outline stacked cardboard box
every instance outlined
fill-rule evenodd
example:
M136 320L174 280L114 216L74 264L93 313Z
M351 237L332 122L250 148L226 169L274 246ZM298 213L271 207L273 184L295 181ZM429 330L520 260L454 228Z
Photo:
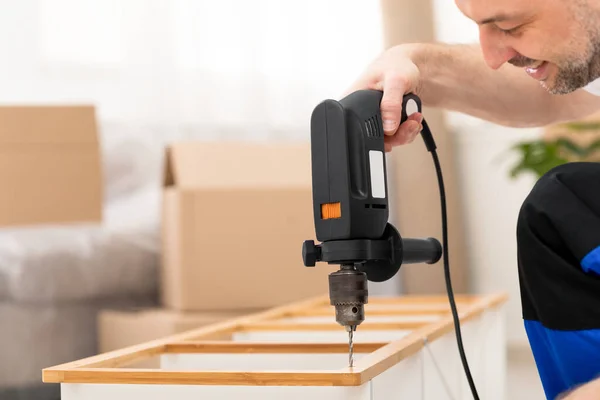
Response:
M40 379L40 370L57 361L90 354L95 349L93 324L90 332L87 317L99 308L98 301L92 301L88 293L77 293L72 296L64 295L68 289L61 277L72 275L69 285L76 285L89 275L79 267L76 254L82 243L87 244L85 227L101 225L103 214L102 203L103 191L100 147L97 132L95 108L90 105L4 105L0 107L0 228L2 235L2 245L0 249L0 351L0 398L30 398L53 394L53 387L44 386ZM71 237L78 239L73 243L68 242Z
M65 106L0 106L0 184L3 194L0 198L0 227L14 227L79 223L98 223L102 221L102 181L100 152L97 133L95 110L93 106L83 105Z
M230 318L298 300L327 293L328 274L334 271L334 267L320 266L313 268L304 267L301 254L303 240L314 238L310 144L215 142L182 142L171 145L166 151L163 196L162 229L161 296L163 310L137 311L106 314L101 317L101 350L106 351Z

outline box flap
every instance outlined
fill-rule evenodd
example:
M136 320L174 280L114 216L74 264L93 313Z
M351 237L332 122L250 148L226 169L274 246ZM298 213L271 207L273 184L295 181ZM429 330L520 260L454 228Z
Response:
M199 142L180 142L172 144L166 153L165 163L164 186L170 186L175 185L180 188L233 188L308 187L312 186L310 144L306 142L296 143L271 142L267 143L243 142Z
M0 186L4 195L0 195L0 226L39 224L54 224L80 222L93 223L102 221L102 188L101 161L94 106L64 105L62 106L0 106Z

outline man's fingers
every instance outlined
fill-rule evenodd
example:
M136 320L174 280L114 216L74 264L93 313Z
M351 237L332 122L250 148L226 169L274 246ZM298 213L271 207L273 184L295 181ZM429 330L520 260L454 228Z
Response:
M421 113L416 112L408 116L407 120L403 122L393 137L392 141L395 147L397 145L409 143L412 136L413 141L415 137L419 133L422 128L421 124L423 117Z
M408 143L412 143L420 133L422 130L422 125L420 124L418 129L413 132L408 142Z
M412 114L408 117L406 122L414 121L419 125L416 125L411 122L409 130L408 134L407 132L408 138L406 142L407 143L411 143L415 140L416 136L420 133L423 128L422 125L423 115L417 112Z
M414 113L408 116L406 121L405 122L411 121L415 121L421 124L423 120L423 116L422 114L418 112L414 112Z
M424 118L422 113L418 112L414 112L414 113L408 116L407 120L411 120L411 119L419 122L421 124Z
M408 143L412 143L418 135L419 135L423 128L422 124L423 118L422 114L421 114L417 112L408 117L407 120L411 120L416 122L419 124L417 128L413 131Z
M402 145L410 143L414 140L422 128L421 124L417 121L413 119L409 119L401 125L397 131L393 136L388 136L384 137L384 142L387 143L393 147Z
M383 83L383 96L381 102L381 111L384 133L387 135L393 135L399 127L401 115L403 98L407 87L407 80L401 76L397 75L388 75Z

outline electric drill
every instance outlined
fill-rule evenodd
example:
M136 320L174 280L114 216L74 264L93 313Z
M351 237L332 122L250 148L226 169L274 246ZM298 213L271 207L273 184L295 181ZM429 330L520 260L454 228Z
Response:
M304 241L302 251L304 266L314 267L317 262L340 265L339 270L329 275L329 290L330 302L335 308L335 320L349 332L351 354L352 350L352 333L365 319L364 306L368 301L368 281L381 282L392 278L399 270L402 264L417 263L435 264L443 254L441 243L433 238L416 239L402 238L398 230L388 222L389 213L387 175L384 144L384 136L380 105L383 93L376 90L361 90L352 93L339 101L326 100L318 104L313 111L311 119L311 153L313 210L316 238L322 244L317 244L312 240ZM421 111L421 100L413 94L404 95L401 123L414 111Z

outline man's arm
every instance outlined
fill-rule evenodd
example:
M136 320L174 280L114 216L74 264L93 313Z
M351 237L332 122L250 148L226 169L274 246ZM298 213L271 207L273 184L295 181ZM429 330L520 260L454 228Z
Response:
M556 400L596 400L600 398L600 378L597 378L574 389L566 393L559 395Z
M419 44L408 46L407 51L419 69L421 77L420 83L416 90L426 105L457 111L503 125L517 127L543 126L554 123L583 118L600 109L600 98L582 90L565 95L551 95L535 80L527 75L523 69L507 64L495 71L486 65L478 45Z
M555 123L582 118L600 110L600 98L582 90L566 95L551 95L536 81L527 75L523 69L507 64L496 70L491 69L485 62L479 45L419 44L400 44L387 50L371 64L348 90L353 91L361 89L374 89L383 91L381 109L386 137L386 151L394 146L412 142L421 129L421 115L414 115L398 127L403 95L411 91L420 97L424 105L460 112L505 126L518 127L544 126Z

